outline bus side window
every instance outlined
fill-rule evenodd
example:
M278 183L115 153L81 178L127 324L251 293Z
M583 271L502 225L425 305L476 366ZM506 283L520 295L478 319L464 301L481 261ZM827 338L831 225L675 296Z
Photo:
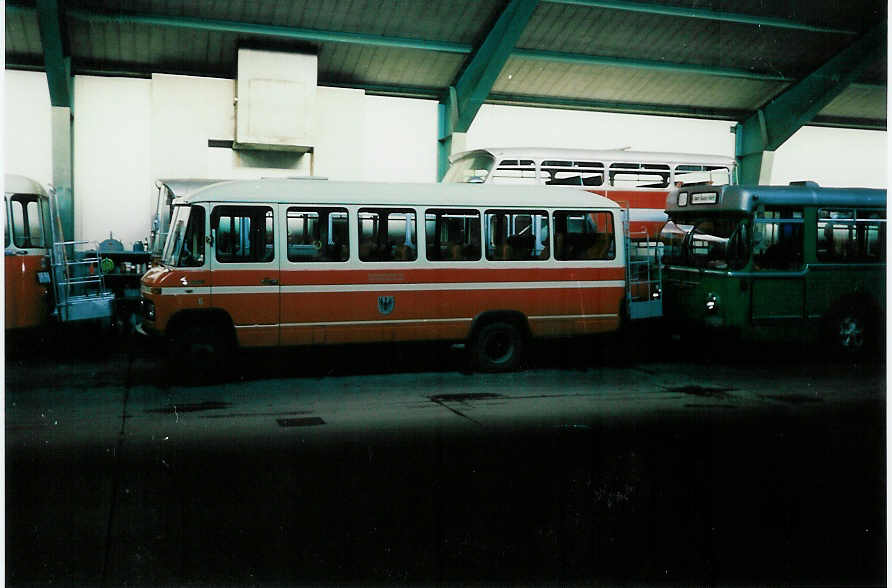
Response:
M216 233L216 258L220 263L240 263L271 262L274 258L274 242L273 211L269 206L219 206L213 210L212 227Z
M803 263L803 214L801 210L773 208L768 208L757 213L754 228L755 233L754 237L753 258L755 269L760 270L791 271L799 270Z
M358 211L359 255L360 260L368 262L385 261L415 261L417 257L416 228L416 218L415 211L410 209L379 209L363 208Z
M481 258L480 232L480 215L477 210L429 209L425 211L426 251L427 259L433 261L475 261Z
M485 214L485 224L486 259L496 261L517 261L540 260L549 258L548 215L545 211L507 210L487 210Z
M289 261L304 262L341 262L349 259L349 244L347 226L348 214L346 208L304 208L290 207L287 211L287 253Z
M817 217L816 253L818 261L833 263L862 262L881 262L885 260L885 210L819 209Z
M493 184L525 184L529 185L537 183L536 169L532 160L502 160L491 174Z
M603 163L594 162L564 161L547 160L542 162L541 167L542 177L546 185L599 186L603 184L604 176L604 167Z
M664 188L669 186L670 167L664 164L628 163L616 163L610 165L609 174L610 186L630 188L636 187L643 188Z
M555 259L567 261L574 260L607 260L614 259L616 255L615 244L615 238L612 215L608 212L580 211L555 211L554 216L555 237L554 253Z

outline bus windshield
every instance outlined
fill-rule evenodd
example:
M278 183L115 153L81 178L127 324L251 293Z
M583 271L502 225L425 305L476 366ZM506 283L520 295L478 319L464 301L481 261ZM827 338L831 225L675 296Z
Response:
M200 206L176 206L172 216L170 229L161 260L164 265L184 267L199 267L204 264L205 242L205 226L204 209Z
M671 220L666 224L661 234L664 245L664 262L670 265L683 266L722 270L734 270L743 268L748 263L750 246L748 220L736 217L718 216L686 219L682 221Z
M452 163L443 179L443 183L484 183L493 167L495 162L492 155L479 153L466 156L459 159Z

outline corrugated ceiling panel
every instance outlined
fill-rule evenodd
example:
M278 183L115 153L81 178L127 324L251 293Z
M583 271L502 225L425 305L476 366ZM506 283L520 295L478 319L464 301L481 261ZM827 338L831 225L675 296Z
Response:
M356 83L443 88L455 77L464 60L462 55L406 49L397 49L339 44L324 45L319 55L319 78L321 83Z
M698 0L694 3L690 0L657 0L653 3L689 8L693 5L699 9L709 9L719 12L727 12L783 19L810 24L814 26L830 27L860 31L886 18L887 6L884 0L848 0L844 2L837 0L788 0L771 2L764 0Z
M737 68L772 74L799 77L813 70L847 45L852 40L848 35L826 34L667 16L558 4L545 3L540 6L518 43L518 47L580 54L684 63L699 65Z
M820 111L819 116L872 119L881 120L886 118L887 91L886 87L867 87L860 85L853 85L848 88L838 97Z
M11 11L7 10L5 14L6 21L5 30L5 50L7 54L42 59L43 54L36 12Z
M421 39L473 43L481 37L498 15L504 3L500 0L440 0L433 2L426 0L327 0L323 2L302 0L228 0L121 0L110 2L99 0L82 0L71 5L100 11L148 13L246 22L305 28L374 34Z
M696 107L741 110L750 110L759 107L766 99L783 89L784 84L779 83L681 73L672 73L611 67L552 63L511 58L493 88L494 93L530 95L601 101L620 101L649 104L688 105Z

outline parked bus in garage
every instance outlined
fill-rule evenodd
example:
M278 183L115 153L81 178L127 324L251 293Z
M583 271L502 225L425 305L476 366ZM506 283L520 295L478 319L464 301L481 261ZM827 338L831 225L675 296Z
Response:
M851 188L822 188L809 181L786 186L691 186L672 191L667 202L668 221L662 233L664 247L665 317L687 331L699 327L730 331L747 339L823 339L841 353L858 354L873 349L882 342L885 312L886 234L886 190Z
M48 194L40 184L26 177L6 174L4 189L5 224L4 229L5 262L4 266L5 302L5 330L33 327L48 323L52 308L49 257L52 246L50 215Z
M625 317L659 314L659 284L630 279L628 246L621 208L611 200L580 190L555 190L540 186L470 186L466 184L396 184L311 182L289 179L221 182L175 200L171 226L160 266L149 270L142 279L143 329L169 338L174 357L217 355L238 347L428 340L467 341L476 366L485 371L513 370L519 363L526 338L576 335L616 331Z
M506 148L502 149L481 149L458 153L451 158L451 165L444 178L444 183L483 183L488 184L577 186L606 197L630 209L630 232L656 241L666 220L665 205L669 190L676 185L701 183L718 186L737 183L736 166L734 158L712 155L646 152L622 150L591 150L540 148Z
M116 319L120 325L126 325L138 299L127 299L127 292L138 292L138 280L141 273L138 269L123 269L143 267L147 258L146 254L119 250L103 251L98 243L89 241L65 241L55 206L55 193L44 189L40 183L22 176L8 174L4 176L5 239L5 328L7 332L44 326L54 321L65 323L92 320L110 323Z

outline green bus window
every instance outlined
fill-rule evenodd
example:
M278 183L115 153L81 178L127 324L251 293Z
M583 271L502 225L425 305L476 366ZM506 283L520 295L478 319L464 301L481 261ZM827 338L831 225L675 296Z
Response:
M759 270L782 271L793 271L801 269L803 262L803 215L801 210L774 208L768 208L757 213L754 223L754 242L753 253L754 269Z
M438 209L427 209L425 215L426 251L427 259L433 261L477 261L481 258L480 213L476 210Z
M558 211L553 214L554 226L554 255L556 260L607 260L614 259L616 255L614 229L612 215L608 212L578 211Z
M869 263L883 262L885 258L885 210L819 209L817 217L816 248L816 255L819 262L830 263Z
M748 262L748 233L745 228L745 222L738 217L718 216L688 220L692 227L685 232L680 260L682 265L688 264L697 267L720 270L739 269ZM665 229L664 235L671 235ZM670 244L674 240L669 238ZM670 256L675 252L670 251Z

